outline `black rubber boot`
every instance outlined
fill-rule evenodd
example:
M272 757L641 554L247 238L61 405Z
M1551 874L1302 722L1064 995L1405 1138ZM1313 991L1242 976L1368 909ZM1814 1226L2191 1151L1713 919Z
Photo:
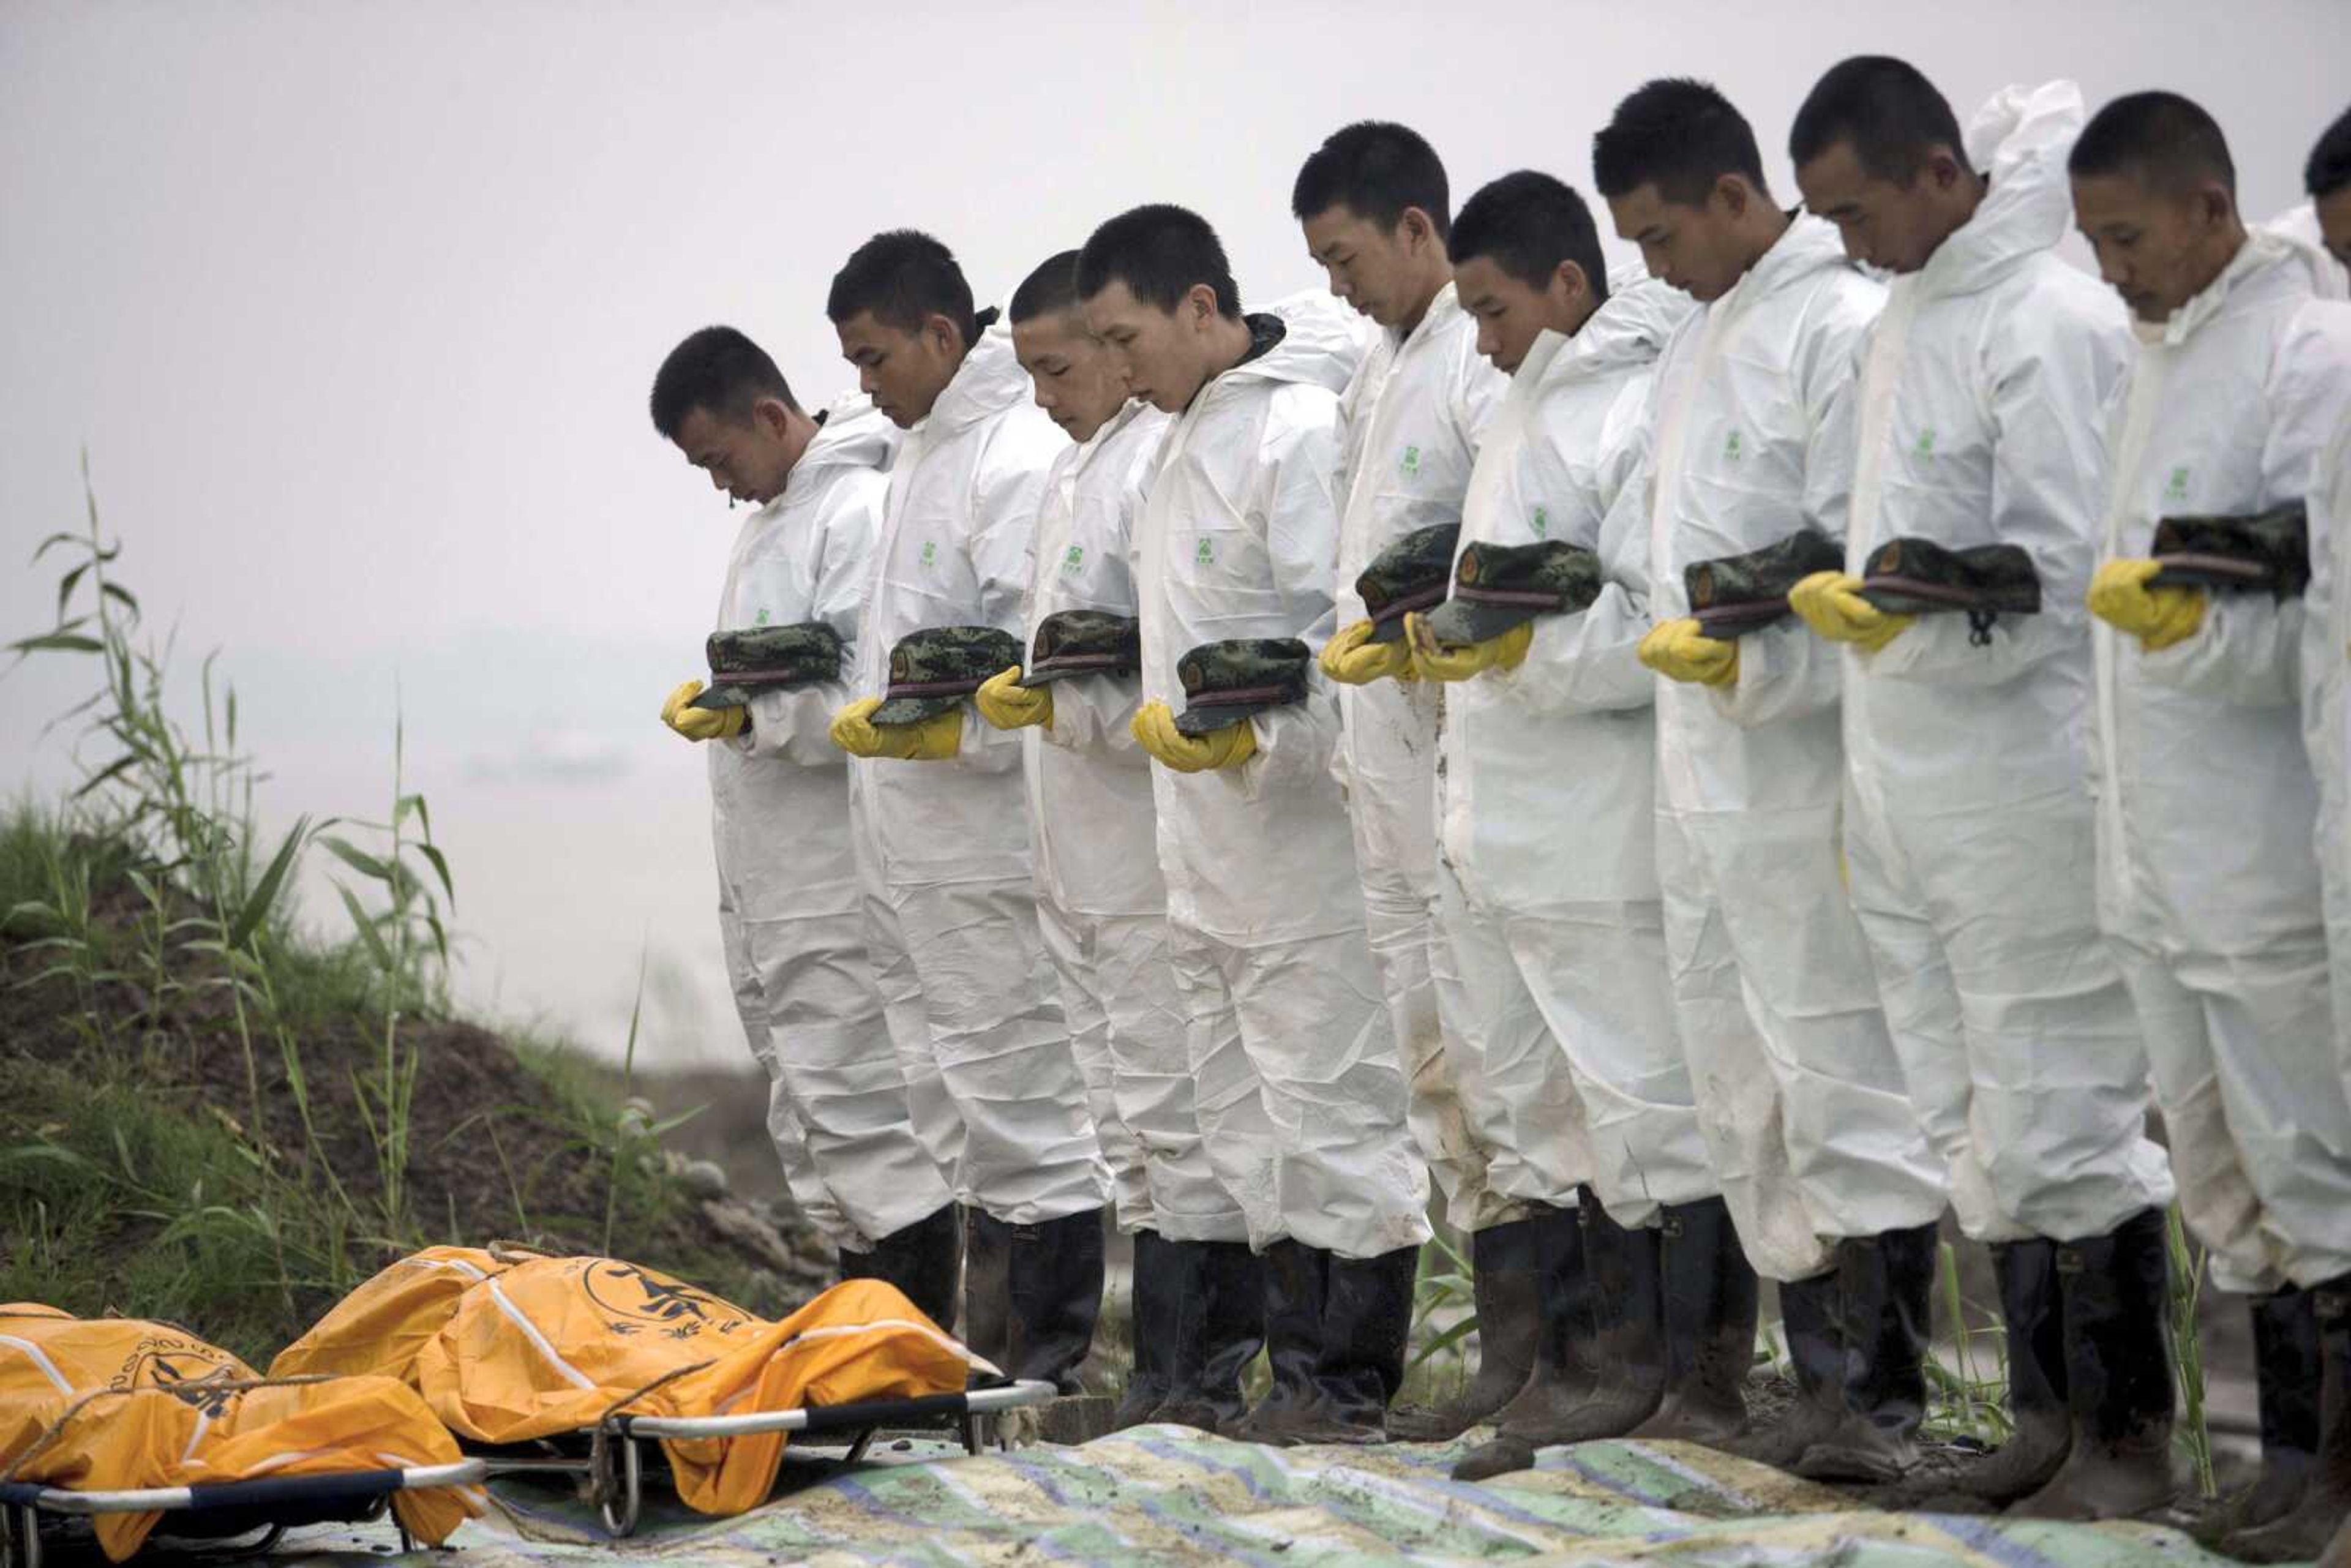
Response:
M1626 1230L1609 1218L1596 1199L1585 1191L1578 1209L1583 1223L1583 1256L1593 1291L1597 1385L1592 1396L1559 1415L1506 1418L1494 1440L1467 1454L1453 1469L1454 1479L1472 1480L1531 1467L1540 1448L1624 1436L1655 1414L1662 1401L1667 1372L1661 1291L1661 1237L1656 1229Z
M1385 1407L1402 1383L1420 1249L1413 1245L1362 1260L1331 1253L1326 1268L1322 1346L1314 1373L1318 1397L1312 1411L1285 1429L1289 1442L1302 1444L1374 1444L1386 1441Z
M1938 1227L1928 1225L1841 1242L1838 1294L1844 1350L1844 1419L1832 1435L1809 1448L1793 1467L1797 1474L1814 1479L1885 1483L1897 1480L1918 1462L1914 1437L1925 1415L1928 1392L1925 1366L1930 1335L1932 1296L1938 1258Z
M1560 1418L1592 1397L1597 1387L1596 1318L1592 1277L1585 1260L1583 1218L1581 1208L1544 1207L1529 1222L1535 1227L1540 1317L1534 1369L1520 1390L1489 1418L1497 1427L1536 1425Z
M1797 1396L1775 1421L1720 1445L1729 1453L1782 1469L1794 1466L1814 1446L1837 1436L1848 1417L1844 1391L1844 1346L1841 1322L1839 1270L1804 1280L1782 1283L1778 1290L1783 1333Z
M961 1245L959 1210L951 1204L880 1240L860 1260L861 1276L879 1279L897 1287L920 1311L944 1329L952 1322L956 1312ZM843 1254L844 1269L851 1263L851 1255ZM973 1343L967 1330L964 1343Z
M2262 1563L2293 1562L2322 1557L2322 1568L2351 1560L2351 1276L2344 1276L2311 1291L2323 1364L2321 1383L2321 1428L2314 1469L2295 1507L2272 1523L2231 1536L2225 1550L2245 1561Z
M2063 1302L2056 1263L2057 1242L2034 1238L1990 1248L2000 1293L2005 1341L2011 1432L2007 1440L1991 1455L1955 1474L1913 1481L1914 1497L1907 1492L1878 1500L1886 1507L1897 1507L1953 1492L2003 1505L2037 1490L2054 1476L2071 1451L2073 1434L2068 1406Z
M2298 1503L2316 1469L2322 1424L2321 1394L2324 1372L2314 1291L2291 1288L2252 1298L2249 1303L2255 1353L2262 1456L2257 1480L2231 1501L2226 1527L2220 1533L2220 1550L2233 1556L2238 1533L2259 1529L2287 1515Z
M1213 1433L1231 1431L1241 1419L1245 1409L1239 1385L1240 1374L1264 1345L1265 1294L1263 1261L1240 1242L1182 1242L1170 1245L1187 1258L1186 1278L1197 1280L1198 1288L1179 1299L1172 1391L1153 1418Z
M1445 1442L1493 1416L1526 1385L1534 1369L1543 1328L1538 1220L1531 1218L1493 1226L1473 1233L1471 1245L1479 1361L1477 1373L1465 1388L1438 1406L1392 1408L1385 1423L1391 1439L1417 1442Z
M1134 1234L1131 1301L1133 1354L1129 1377L1112 1419L1112 1429L1119 1430L1153 1421L1172 1393L1186 1297L1199 1294L1198 1252L1165 1239L1155 1229L1144 1228Z
M2057 1262L2064 1303L2065 1360L2074 1438L2071 1454L2049 1483L2011 1507L2011 1516L2086 1520L2129 1517L2159 1507L2172 1497L2169 1456L2175 1406L2169 1341L2168 1259L2164 1215L2149 1208L2126 1221L2109 1235L2058 1246Z
M1285 1238L1270 1245L1261 1256L1265 1336L1270 1384L1265 1395L1232 1427L1218 1427L1223 1434L1241 1440L1287 1446L1297 1439L1292 1434L1314 1425L1320 1396L1315 1375L1321 1356L1331 1254Z
M1104 1211L1098 1207L1033 1224L1005 1227L1009 1241L1007 1295L1011 1315L1011 1374L1019 1379L1050 1382L1063 1395L1081 1393L1080 1368L1090 1351L1098 1317L1104 1276Z
M977 1207L966 1207L959 1210L963 1242L961 1335L968 1347L1000 1369L1007 1377L1016 1376L1008 1294L1011 1243L1010 1227L995 1220Z
M1715 1446L1740 1435L1748 1425L1743 1389L1753 1357L1760 1307L1760 1283L1739 1242L1724 1200L1718 1197L1664 1207L1660 1224L1664 1321L1668 1368L1666 1397L1656 1413L1629 1434L1637 1438L1685 1440Z

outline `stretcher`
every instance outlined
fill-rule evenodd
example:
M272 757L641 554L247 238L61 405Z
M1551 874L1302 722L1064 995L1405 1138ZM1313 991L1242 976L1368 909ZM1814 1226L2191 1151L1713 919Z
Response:
M978 1455L989 1441L993 1417L1007 1411L1046 1404L1059 1392L1050 1382L1022 1381L958 1393L872 1400L734 1416L668 1416L616 1413L596 1426L518 1445L475 1448L492 1478L540 1474L569 1478L614 1539L627 1538L637 1525L650 1472L659 1474L663 1442L730 1439L768 1433L847 1437L841 1466L858 1464L878 1431L937 1427L956 1430L968 1454Z
M157 1531L183 1540L223 1542L309 1523L374 1517L392 1508L405 1536L436 1544L482 1506L478 1491L489 1467L465 1455L415 1393L394 1379L366 1375L261 1376L234 1354L172 1323L133 1319L82 1319L37 1302L0 1303L0 1568L39 1563L45 1541L83 1521L110 1561L132 1558Z
M478 1458L452 1463L256 1479L163 1488L86 1490L16 1481L0 1482L0 1568L41 1568L45 1521L53 1532L70 1527L66 1521L128 1514L159 1514L150 1537L180 1542L227 1542L249 1537L236 1548L240 1559L268 1553L287 1530L314 1523L371 1521L383 1515L394 1492L477 1485L486 1480L491 1469ZM403 1552L416 1544L404 1521L397 1527Z
M1012 1382L928 1320L893 1287L876 1280L846 1281L779 1322L768 1322L661 1271L611 1257L553 1257L496 1242L489 1249L432 1248L401 1260L359 1287L271 1364L272 1375L371 1374L396 1378L413 1389L469 1454L486 1459L493 1477L542 1474L569 1478L615 1537L634 1529L650 1470L662 1470L684 1506L714 1516L745 1512L770 1497L789 1437L817 1433L845 1439L853 1463L877 1429L914 1426L955 1427L976 1452L994 1416L1055 1397L1050 1384Z

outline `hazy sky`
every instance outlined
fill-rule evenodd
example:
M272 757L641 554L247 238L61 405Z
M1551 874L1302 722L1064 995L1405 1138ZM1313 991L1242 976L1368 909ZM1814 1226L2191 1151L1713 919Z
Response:
M129 546L121 569L189 650L222 647L280 813L379 810L388 790L394 678L405 695L413 786L427 792L459 878L469 1000L617 1048L643 943L664 976L652 1045L667 1056L739 1050L716 959L702 760L654 717L665 690L695 672L736 515L650 430L643 392L662 353L693 327L732 321L768 346L806 401L849 385L820 304L831 271L874 229L913 224L940 234L991 298L1114 210L1155 198L1196 205L1224 231L1245 296L1263 299L1318 282L1286 209L1296 164L1335 125L1364 116L1406 120L1437 143L1460 195L1508 168L1536 165L1587 186L1589 138L1624 91L1658 73L1710 77L1753 119L1783 197L1787 120L1818 72L1847 53L1898 52L1935 77L1963 117L2001 84L2072 76L2093 100L2158 85L2199 98L2230 132L2249 214L2293 204L2308 144L2351 98L2351 2L2029 4L1302 5L203 4L0 4L0 540L10 561L80 513L76 453L87 444L103 511ZM63 670L0 680L0 785L62 777L65 748L33 733L77 689ZM0 623L11 637L47 622L51 573L0 574Z

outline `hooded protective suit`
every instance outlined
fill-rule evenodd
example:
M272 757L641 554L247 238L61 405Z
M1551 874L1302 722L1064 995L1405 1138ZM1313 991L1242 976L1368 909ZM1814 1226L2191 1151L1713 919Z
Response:
M906 1009L892 1034L902 1049L915 1045L907 982L910 972L925 1030L920 1040L963 1128L956 1189L998 1221L1026 1226L1102 1206L1107 1184L1080 1071L1039 930L1019 735L996 731L967 706L959 755L942 762L872 760L852 764L852 788L864 810L868 851L903 948L876 955L884 1003ZM876 696L886 688L890 650L908 633L929 627L986 624L1019 636L1033 532L1046 473L1067 440L1030 402L1030 382L1015 358L1007 327L988 325L925 418L908 432L891 472L887 508L861 610L854 689Z
M2065 157L2085 118L2078 88L2061 82L2002 92L1970 122L1967 155L1991 181L1982 204L1918 271L1897 277L1865 347L1858 393L1858 455L1845 539L1849 574L1886 540L1921 538L1955 549L1997 543L2023 547L2040 578L2041 612L2000 617L1978 638L1963 614L1924 615L1875 653L1847 643L1843 730L1852 801L1845 836L1853 902L1868 942L1912 1101L1948 1170L1954 1206L1966 1233L1983 1241L2099 1236L2172 1195L2164 1153L2146 1137L2146 1062L2130 1002L2097 930L2086 768L2092 676L2085 592L2107 478L2100 413L2128 368L2128 324L2113 291L2053 254L2073 218Z
M2099 908L2139 1012L2188 1223L2212 1251L2213 1279L2225 1289L2250 1292L2324 1282L2351 1271L2351 1109L2336 1061L2313 1046L2334 1031L2318 865L2310 847L2319 803L2297 706L2324 716L2325 700L2304 695L2300 646L2306 604L2250 593L2210 593L2198 633L2156 653L2102 622L2096 628ZM2160 324L2135 323L2139 350L2113 420L2115 484L2104 537L2107 557L2147 557L2155 524L2168 515L2242 515L2313 496L2321 455L2351 417L2351 308L2341 303L2341 274L2322 253L2257 230L2214 282Z
M1457 1228L1471 1232L1523 1217L1521 1207L1495 1193L1489 1163L1501 1145L1500 1107L1478 1096L1474 1057L1464 1055L1460 1038L1444 1039L1433 980L1437 882L1432 788L1441 697L1434 683L1385 680L1335 686L1342 724L1333 768L1347 795L1370 943L1408 1080L1409 1125ZM1336 625L1343 628L1368 615L1354 582L1375 556L1404 535L1428 526L1458 523L1479 435L1508 384L1477 351L1478 328L1448 282L1408 336L1384 329L1374 340L1342 401L1348 438L1338 544Z
M1122 1228L1153 1228L1170 1240L1245 1239L1238 1211L1209 1166L1194 1116L1184 1009L1167 956L1165 882L1158 867L1149 763L1129 727L1140 697L1135 677L1081 676L1053 682L1051 723L1027 731L1027 772L1042 931L1055 963L1073 1043L1091 1082L1094 1122L1113 1173ZM1136 614L1131 542L1144 481L1169 422L1165 413L1132 402L1084 444L1064 449L1049 476L1036 532L1035 573L1028 601L1027 646L1047 617L1070 610Z
M1632 271L1573 338L1542 334L1520 367L1486 434L1467 497L1460 546L1559 540L1598 552L1608 578L1598 600L1582 612L1538 618L1524 663L1447 687L1437 785L1448 970L1439 972L1446 1013L1474 1039L1485 1092L1506 1107L1509 1154L1494 1163L1508 1196L1563 1205L1587 1182L1620 1225L1645 1227L1657 1208L1716 1191L1673 1013L1654 850L1654 678L1634 654L1649 623L1648 538L1637 473L1646 454L1646 406L1656 355L1693 307L1685 295Z
M1740 639L1736 681L1719 689L1660 678L1656 688L1658 865L1677 1014L1708 1147L1744 1249L1759 1273L1787 1282L1823 1272L1834 1240L1930 1224L1945 1203L1940 1173L1907 1101L1865 948L1839 876L1837 831L1843 772L1837 716L1841 656L1792 616ZM1662 357L1652 402L1650 591L1656 622L1689 614L1684 570L1696 562L1757 550L1806 527L1842 539L1853 465L1852 397L1856 348L1885 292L1849 266L1830 224L1801 215L1736 286L1682 325Z
M839 1241L859 1250L953 1201L933 1159L913 1134L903 1069L890 1042L868 960L841 755L826 733L846 689L834 681L755 694L747 730L707 746L723 939L739 1015L773 1085L768 1123L799 1202ZM854 644L859 599L897 444L895 429L860 395L831 408L777 497L746 520L730 558L716 627L723 632L823 621Z
M1426 1239L1426 1175L1405 1129L1405 1082L1364 931L1364 905L1343 806L1330 769L1339 723L1336 700L1317 674L1307 700L1256 716L1257 754L1241 767L1187 774L1150 768L1174 960L1186 1004L1197 1122L1213 1167L1242 1211L1253 1249L1285 1239L1354 1259L1371 1259ZM1298 298L1275 307L1285 331L1270 349L1209 382L1171 425L1151 477L1134 545L1144 654L1143 698L1184 707L1176 664L1193 646L1229 639L1297 637L1317 646L1331 634L1338 507L1332 490L1344 434L1339 398L1363 353L1349 314L1326 298Z

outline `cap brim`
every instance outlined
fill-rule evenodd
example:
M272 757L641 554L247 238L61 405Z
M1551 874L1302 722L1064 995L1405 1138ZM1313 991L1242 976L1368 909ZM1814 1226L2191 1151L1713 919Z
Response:
M1178 732L1188 737L1196 737L1222 729L1283 705L1272 702L1256 702L1201 707L1189 707L1173 721Z
M1422 618L1425 623L1439 643L1458 646L1488 641L1538 617L1539 607L1479 603L1456 598L1448 601Z
M1782 599L1759 601L1693 612L1703 635L1718 641L1731 641L1770 626L1794 612L1787 601Z
M881 727L905 726L919 723L953 709L965 701L964 694L888 698L868 716L868 723Z
M709 710L721 710L747 706L753 694L749 687L722 684L709 686L695 695L686 706L692 708Z
M1046 665L1025 674L1013 684L1024 688L1034 689L1062 680L1094 675L1130 679L1139 673L1134 666L1122 664L1107 664L1075 667Z

